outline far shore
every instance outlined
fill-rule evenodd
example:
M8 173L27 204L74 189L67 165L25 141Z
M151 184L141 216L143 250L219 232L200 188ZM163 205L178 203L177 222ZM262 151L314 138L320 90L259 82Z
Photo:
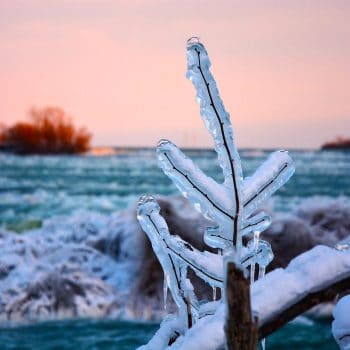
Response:
M33 155L45 156L82 155L96 157L100 157L118 155L128 153L133 151L142 150L147 150L154 151L156 147L148 146L94 146L85 152L79 153L54 153L26 154L18 154L22 156ZM314 148L293 148L289 147L285 148L289 151L297 152L314 151L318 152L329 151L335 151L346 152L350 150L349 148L336 147L332 147L328 148L323 145L322 147L313 149ZM180 147L184 150L188 152L204 151L205 152L214 152L214 148L208 147ZM275 150L274 148L254 147L239 147L240 150L266 152ZM0 153L17 154L12 148L0 144Z

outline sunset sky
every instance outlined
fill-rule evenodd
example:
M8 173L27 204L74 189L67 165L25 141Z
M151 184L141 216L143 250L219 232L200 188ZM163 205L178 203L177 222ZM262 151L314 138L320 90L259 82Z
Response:
M238 145L242 147L282 147L291 148L316 147L337 135L350 136L350 0L277 1L191 1L43 0L0 0L0 122L10 124L25 117L31 106L57 105L66 110L78 125L84 125L94 134L93 143L99 145L153 146L160 138L168 138L182 146L211 146L211 141L200 118L192 84L185 78L186 68L185 44L188 37L198 35L207 47L222 97L231 116Z

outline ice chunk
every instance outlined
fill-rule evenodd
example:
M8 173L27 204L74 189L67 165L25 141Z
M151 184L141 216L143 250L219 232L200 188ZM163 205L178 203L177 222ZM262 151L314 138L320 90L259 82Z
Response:
M332 331L333 335L339 346L343 350L350 350L350 294L340 299L337 304L333 312L334 320L332 324Z

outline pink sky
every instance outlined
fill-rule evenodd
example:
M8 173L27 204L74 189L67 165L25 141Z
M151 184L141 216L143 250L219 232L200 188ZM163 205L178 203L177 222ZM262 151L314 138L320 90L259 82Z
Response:
M211 141L201 121L192 85L185 77L186 63L185 44L188 37L198 34L207 47L221 94L232 120L238 145L242 147L315 147L337 135L350 136L350 0L276 1L195 1L37 0L1 0L0 6L0 122L9 124L25 118L30 106L58 105L65 109L78 125L84 125L94 133L94 145L116 145L153 146L160 138L168 138L182 146L211 146Z

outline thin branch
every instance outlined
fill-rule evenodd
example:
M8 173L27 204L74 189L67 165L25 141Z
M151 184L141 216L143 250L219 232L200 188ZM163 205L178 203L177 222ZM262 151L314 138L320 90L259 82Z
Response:
M241 183L238 186L238 182L241 182L235 168L235 166L239 168L241 172L241 166L240 162L239 157L232 154L227 141L225 132L224 128L225 124L216 107L214 103L210 88L210 85L205 76L202 69L201 62L200 51L195 47L198 57L198 68L200 72L204 82L210 99L210 103L217 118L224 143L224 149L226 150L231 172L231 176L233 185L234 196L235 202L235 214L233 217L233 234L232 238L235 245L236 249L240 249L241 245L241 238L239 234L240 224L240 216L243 208L241 202L239 188L241 187ZM235 158L237 159L239 164L235 164ZM232 144L235 150L235 146L231 138ZM222 107L223 111L224 109L223 105Z
M226 210L219 207L220 203L215 203L213 199L207 193L200 189L188 175L177 168L166 153L163 153L163 154L171 165L173 170L175 171L186 179L188 183L192 186L194 190L198 191L202 196L202 199L208 201L211 206L212 206L230 219L232 220L233 216L229 214Z
M329 283L321 285L315 288L310 292L306 294L301 298L290 302L290 306L284 309L279 310L277 313L273 314L268 318L259 323L259 339L265 338L290 321L317 305L326 302L330 302L334 301L338 294L345 292L350 290L350 271L349 273L341 277L334 281L334 280Z

